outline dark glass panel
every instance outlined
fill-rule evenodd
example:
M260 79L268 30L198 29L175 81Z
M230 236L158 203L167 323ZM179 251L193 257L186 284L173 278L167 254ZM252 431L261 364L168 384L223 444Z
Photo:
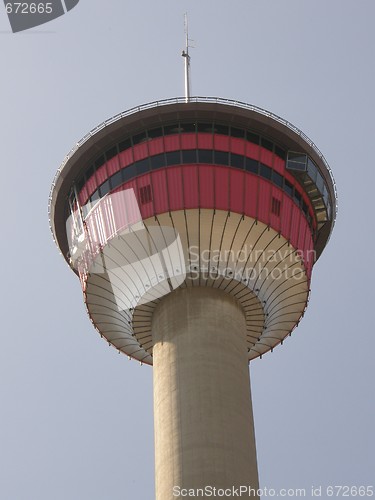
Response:
M212 123L198 123L197 128L198 132L211 133L212 133L213 127Z
M81 177L77 183L77 190L80 191L81 191L85 183L85 181L83 177L82 178Z
M286 156L286 152L281 148L279 146L275 145L275 154L281 158L281 159L285 160Z
M85 177L86 177L86 181L90 179L94 173L94 166L90 166L86 172Z
M269 167L261 163L260 166L260 175L264 178L271 180L272 174L272 169Z
M230 165L237 168L243 169L244 167L244 156L233 153L231 153L230 158Z
M95 203L98 199L99 201L100 197L99 190L97 190L91 195L90 200L90 201L92 204Z
M196 163L197 161L197 150L195 149L191 149L193 150L182 150L182 163Z
M214 163L217 164L225 165L229 165L229 154L228 152L218 151L214 151Z
M235 127L231 127L230 131L230 135L233 137L240 138L244 138L245 136L245 131L242 129L237 128Z
M193 133L196 132L196 124L194 123L181 123L181 132L189 133Z
M211 150L198 150L198 162L201 163L213 163L213 151Z
M117 149L117 145L109 149L105 152L105 156L107 161L111 159L117 155L118 154Z
M99 193L100 197L102 197L106 195L110 190L110 185L109 180L106 180L99 188Z
M229 135L229 126L217 124L215 124L214 127L214 133L215 133L223 135Z
M163 136L163 132L162 127L157 127L159 128L153 128L155 129L148 130L148 137L150 138L154 138Z
M95 168L97 169L102 166L105 162L105 158L104 155L101 155L95 162Z
M299 191L298 192L295 188L294 193L294 199L297 203L298 204L300 205L302 200L302 196Z
M149 158L145 158L145 159L135 162L137 175L141 175L149 171L150 170L149 165Z
M293 193L293 185L286 179L284 179L284 190L288 195L292 197Z
M279 187L283 188L283 176L278 173L279 172L273 171L272 174L272 182Z
M132 138L133 142L134 145L138 144L147 140L146 131L145 131L143 132L142 132L133 136Z
M111 183L112 189L114 189L121 185L123 181L122 178L122 172L121 170L112 175L111 178Z
M124 182L129 180L135 177L136 175L136 165L134 164L132 164L123 169L123 178Z
M246 157L245 160L245 170L246 170L253 173L258 174L259 161L249 158Z
M120 152L125 150L131 147L131 143L130 138L127 138L119 143L119 150Z
M264 138L261 138L261 146L268 150L272 152L273 150L273 143L270 141Z
M156 169L164 167L166 164L165 156L164 153L161 154L153 156L150 158L151 162L151 167L152 169Z
M175 151L171 152L167 152L166 155L166 163L168 166L171 165L176 165L181 163L180 155L180 151Z
M259 141L260 139L258 135L248 131L246 133L246 139L250 142L254 143L255 144L259 144Z
M164 135L170 135L177 134L181 131L180 130L179 124L171 124L173 125L164 126Z

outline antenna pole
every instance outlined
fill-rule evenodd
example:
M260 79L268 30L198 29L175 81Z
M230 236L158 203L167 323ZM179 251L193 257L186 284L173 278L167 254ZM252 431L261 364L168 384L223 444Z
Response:
M190 102L190 61L189 48L188 25L188 18L187 13L185 13L184 18L185 32L186 42L186 46L184 50L182 51L182 55L185 59L185 98L186 102Z

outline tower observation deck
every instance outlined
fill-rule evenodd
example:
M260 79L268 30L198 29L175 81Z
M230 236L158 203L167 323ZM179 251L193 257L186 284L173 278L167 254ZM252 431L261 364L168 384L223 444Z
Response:
M51 191L49 207L50 223L54 238L62 254L80 280L87 312L96 330L115 348L142 363L154 365L154 384L156 487L157 500L173 499L172 487L196 488L208 485L224 488L248 484L257 489L258 481L248 367L248 362L271 351L289 335L299 323L308 304L313 266L327 243L334 225L337 208L336 188L329 166L318 148L297 128L274 114L247 104L219 98L195 97L170 99L140 106L118 115L100 125L81 140L67 156L57 173Z

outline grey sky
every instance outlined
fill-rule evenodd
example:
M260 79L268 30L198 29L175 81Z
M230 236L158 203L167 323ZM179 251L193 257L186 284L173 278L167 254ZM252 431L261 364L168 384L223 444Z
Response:
M153 498L152 369L129 361L102 341L86 317L79 282L56 250L47 223L47 203L50 185L58 166L74 143L102 120L138 104L183 94L183 13L188 9L191 36L195 41L192 57L193 95L229 97L264 107L297 125L319 146L333 169L339 191L339 216L332 238L313 272L311 301L306 316L290 340L250 366L261 486L311 489L311 485L375 485L374 328L372 324L374 261L373 191L374 187L374 95L375 3L371 0L239 0L138 2L83 0L69 14L31 31L12 35L4 9L0 8L1 187L2 235L0 386L0 500L147 500Z

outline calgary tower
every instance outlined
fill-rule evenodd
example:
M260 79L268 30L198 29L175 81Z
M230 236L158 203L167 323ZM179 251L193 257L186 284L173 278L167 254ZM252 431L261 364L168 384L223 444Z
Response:
M153 366L154 390L156 500L171 500L183 488L198 490L210 485L222 490L247 485L256 491L259 487L248 363L283 343L300 322L308 304L313 266L326 246L335 221L337 200L335 184L328 164L315 144L298 129L285 120L267 111L245 103L213 97L190 97L188 42L184 52L187 90L185 97L148 103L116 115L87 134L66 157L54 179L49 202L50 225L56 244L81 283L86 310L95 329L114 348L141 363Z

